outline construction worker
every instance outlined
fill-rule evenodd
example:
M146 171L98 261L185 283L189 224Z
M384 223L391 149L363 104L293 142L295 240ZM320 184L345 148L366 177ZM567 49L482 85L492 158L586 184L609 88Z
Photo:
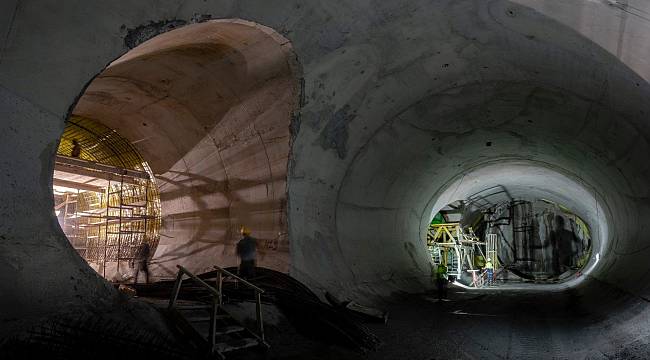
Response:
M448 270L446 265L441 263L437 266L436 275L436 279L438 294L438 299L441 300L447 297Z
M239 271L239 275L245 278L247 278L255 276L256 248L256 239L251 237L251 230L242 225L240 228L240 234L242 235L242 239L238 242L236 250L237 254L240 259Z
M492 286L493 284L493 280L494 272L493 274L494 266L491 259L492 258L487 258L484 268L487 274L487 280L488 286Z
M76 138L72 140L73 147L71 151L71 157L78 158L80 157L81 150L81 146Z
M129 263L130 267L134 269L134 284L137 284L138 280L138 276L141 271L145 274L145 283L148 284L149 282L149 274L148 263L151 252L150 246L146 241L140 245L136 251L135 256Z

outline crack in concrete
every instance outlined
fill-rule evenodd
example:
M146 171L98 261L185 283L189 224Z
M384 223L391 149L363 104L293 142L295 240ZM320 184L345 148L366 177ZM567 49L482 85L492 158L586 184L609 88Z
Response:
M228 172L226 164L222 156L220 149L219 144L213 136L208 132L207 135L211 140L214 145L216 152L223 169L224 175L224 193L230 193L229 187L230 181ZM232 217L229 213L228 220L228 229L225 237L228 239L232 239L233 235L233 228ZM233 199L229 196L227 196L228 204L227 208L229 212L232 207Z
M17 0L12 15L7 32L4 39L1 51L0 52L0 64L3 64L2 63L9 39L13 29L16 17L20 3L20 0Z
M273 174L271 166L271 163L266 144L259 130L256 129L254 122L252 125L254 131L256 132L263 147L264 151L267 161L267 163L269 174L270 179L273 179ZM275 183L271 182L271 185L273 197L271 198L275 198L275 191L274 184ZM266 183L267 197L268 199L269 195L269 188L268 183Z

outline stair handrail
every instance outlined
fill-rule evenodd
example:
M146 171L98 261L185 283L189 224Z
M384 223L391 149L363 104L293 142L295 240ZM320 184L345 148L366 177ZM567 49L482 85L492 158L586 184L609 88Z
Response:
M219 292L222 290L223 276L224 275L234 278L243 284L249 287L255 291L256 312L257 334L255 334L264 345L268 346L265 341L265 335L263 321L261 296L265 291L259 287L253 284L239 276L232 273L216 265L212 267L218 272L217 280ZM221 305L221 298L220 303Z
M168 310L174 310L185 275L195 281L210 292L213 296L208 344L210 353L214 354L216 342L216 319L219 308L221 308L223 303L223 281L224 275L234 278L255 291L256 311L257 329L257 333L251 332L254 336L256 336L262 345L269 347L265 341L265 337L262 314L261 294L266 292L259 287L254 285L248 281L218 266L213 266L217 273L216 289L211 285L188 270L180 265L176 265L179 270L170 298Z
M209 348L208 349L209 353L213 355L217 349L215 348L216 342L216 322L218 310L222 303L221 285L219 285L219 291L194 274L180 265L176 265L179 270L171 295L168 310L173 311L180 291L183 280L183 276L186 275L208 290L213 295L211 306L209 336L207 340Z
M209 291L214 295L219 298L221 298L221 293L216 289L182 266L180 265L176 265L179 270L172 292L168 308L171 309L175 306L180 290L183 279L183 275L186 275L190 278L194 280Z
M230 272L225 269L215 265L215 266L212 267L219 272L220 272L236 279L241 282L245 285L260 293L264 293L265 291L259 287L253 284L239 276Z

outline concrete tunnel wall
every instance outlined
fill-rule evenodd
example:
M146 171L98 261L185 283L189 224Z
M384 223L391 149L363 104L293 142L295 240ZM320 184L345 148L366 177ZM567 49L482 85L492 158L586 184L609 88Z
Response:
M584 0L563 4L552 1L412 1L365 3L342 1L249 1L217 3L141 1L63 7L53 1L10 1L2 4L0 27L5 40L0 49L0 105L3 121L0 202L2 246L0 268L2 300L3 332L62 310L62 304L77 306L109 298L113 292L72 251L53 217L51 188L52 158L69 108L93 76L143 38L205 18L242 18L271 27L290 40L304 70L305 101L291 155L288 182L291 273L316 289L331 291L341 296L388 295L395 291L418 291L425 285L429 266L421 232L439 195L463 173L503 159L514 160L533 166L543 163L592 190L604 209L607 226L606 250L590 277L639 296L646 297L647 252L648 178L645 156L647 152L650 69L644 61L649 46L642 35L649 32L647 21L616 6ZM581 199L565 203L586 217L593 208ZM553 195L552 181L539 181L538 194ZM188 148L171 155L182 157ZM486 150L485 141L495 144Z
M151 262L152 278L169 278L175 276L177 263L197 273L211 270L213 265L236 266L235 246L241 224L251 228L259 243L258 265L286 272L289 268L289 245L287 240L286 179L291 137L290 124L298 107L300 70L289 41L269 28L251 22L224 20L188 25L155 37L143 43L110 64L88 87L73 110L73 114L99 121L133 142L155 174L160 195L162 219L161 238Z
M471 180L473 170L502 161L501 173L511 172L508 161L549 170L548 176L511 178L509 182L519 196L538 196L553 199L570 207L598 230L599 261L591 276L642 295L645 270L631 267L644 257L646 207L642 199L647 192L647 167L644 160L647 148L647 81L595 42L531 9L507 2L494 1L486 3L456 2L427 15L411 14L380 30L367 41L338 50L329 60L329 67L317 70L312 88L325 88L325 95L310 91L308 78L301 134L293 150L296 157L306 156L319 158L293 173L310 179L291 179L291 235L306 234L302 242L312 246L294 247L293 266L310 274L345 296L386 295L395 291L415 291L429 285L430 264L424 246L425 230L437 199L453 182L464 176ZM648 73L639 62L646 45L621 47L610 44L644 75ZM606 14L617 9L589 3L582 9L594 17L594 11L604 11L598 21L607 21ZM322 102L339 104L331 119L321 117L317 110ZM485 189L504 179L489 176L481 181ZM294 192L300 192L315 194L299 204ZM325 242L327 256L311 251ZM644 28L648 25L636 19L627 23ZM556 5L555 10L580 12L576 7L568 9ZM452 202L472 193L459 191ZM302 214L306 220L295 225L293 218ZM589 197L570 196L587 191ZM570 182L559 180L566 176L574 180ZM310 202L321 204L315 210ZM564 183L565 189L552 188ZM315 142L328 152L313 146Z

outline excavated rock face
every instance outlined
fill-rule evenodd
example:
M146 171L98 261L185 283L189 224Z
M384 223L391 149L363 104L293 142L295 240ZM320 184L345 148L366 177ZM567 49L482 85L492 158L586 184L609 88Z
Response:
M577 1L565 4L552 1L402 1L398 2L308 1L245 1L165 3L150 1L63 6L54 1L34 3L12 0L0 6L0 107L5 130L1 135L0 186L0 268L1 292L3 330L17 328L67 307L100 302L114 292L74 254L52 215L51 175L56 144L69 110L102 115L100 120L134 141L160 177L166 243L157 250L157 274L169 276L175 263L193 264L198 272L214 261L235 263L231 245L239 222L252 222L272 242L274 233L288 232L289 251L271 251L262 261L290 272L316 290L328 290L342 297L384 297L396 291L419 291L428 286L429 262L423 238L430 216L447 203L492 185L509 186L515 194L545 198L565 205L593 226L594 255L581 285L615 286L639 305L650 289L647 284L648 148L648 78L645 5L630 6L617 2ZM273 29L290 41L303 71L296 73L281 42L248 42L251 38L218 28L213 39L206 19L243 18ZM643 326L644 304L611 329ZM147 44L168 41L159 53L147 53ZM206 26L205 32L191 33L194 26ZM190 34L172 41L174 31ZM90 98L81 97L87 84ZM299 117L291 114L301 104Z

